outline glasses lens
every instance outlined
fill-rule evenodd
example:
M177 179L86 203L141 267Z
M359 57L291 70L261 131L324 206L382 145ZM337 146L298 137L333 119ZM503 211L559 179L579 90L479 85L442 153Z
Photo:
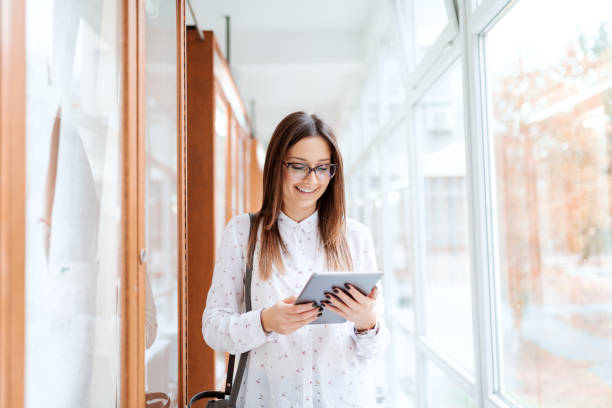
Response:
M299 179L303 179L308 171L308 167L307 167L303 165L290 163L288 166L289 174L292 178Z
M329 179L334 176L335 170L335 165L331 164L327 165L324 165L316 167L315 172L316 170L316 175L321 179Z
M329 171L329 177L331 178L335 175L336 169L336 165L334 164L330 164Z

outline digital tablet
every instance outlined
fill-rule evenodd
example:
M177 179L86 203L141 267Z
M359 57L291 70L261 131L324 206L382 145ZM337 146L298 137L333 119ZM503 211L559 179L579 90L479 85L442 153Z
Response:
M355 272L325 272L323 273L313 273L302 290L294 304L314 302L320 305L322 300L328 300L325 296L325 292L332 292L334 287L345 288L344 285L348 282L367 296L383 275L383 272L369 272L365 273ZM324 308L321 316L309 324L320 324L343 323L346 319Z

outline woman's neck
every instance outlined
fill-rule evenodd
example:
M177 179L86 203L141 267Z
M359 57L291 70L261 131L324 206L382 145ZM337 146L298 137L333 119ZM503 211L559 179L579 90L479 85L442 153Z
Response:
M308 207L290 207L283 205L282 210L288 217L295 221L299 223L313 214L316 210L316 206Z

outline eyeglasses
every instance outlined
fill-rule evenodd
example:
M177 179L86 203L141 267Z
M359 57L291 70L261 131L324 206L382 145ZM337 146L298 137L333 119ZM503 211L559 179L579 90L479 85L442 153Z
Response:
M315 174L319 180L324 181L331 179L334 175L336 171L337 165L335 164L325 164L317 166L313 168L301 163L294 163L282 162L287 167L289 175L294 179L298 180L302 180L309 176L311 172L315 171Z

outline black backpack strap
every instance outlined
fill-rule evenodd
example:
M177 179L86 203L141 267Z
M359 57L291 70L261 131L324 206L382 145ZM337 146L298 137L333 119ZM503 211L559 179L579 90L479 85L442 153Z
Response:
M188 404L188 407L191 408L194 403L200 400L208 398L223 399L224 399L225 395L224 392L220 391L205 391L196 394L192 397Z
M246 312L252 311L251 294L252 271L253 269L253 261L255 245L253 245L253 248L249 248L247 243L247 249L248 253L245 274L245 300ZM254 231L255 223L255 219L256 215L249 213L250 221L249 240L246 242L250 242L252 234L256 234L256 231Z
M252 310L251 293L251 288L253 264L254 250L255 245L250 249L247 243L247 260L245 274L245 311L248 312ZM229 403L229 407L234 408L238 397L239 391L244 373L249 352L248 351L241 354L236 375L235 382L234 380L235 387L232 389ZM257 234L254 230L255 224L255 219L256 215L250 213L250 223L249 240L246 242L250 242L252 234Z
M226 396L230 395L229 407L235 407L243 375L246 367L246 363L249 351L241 354L236 374L235 382L236 386L232 387L235 358L235 355L231 354L229 355L225 388L225 392L217 391L209 391L201 392L193 396L187 407L191 407L194 402L206 398L224 399ZM251 288L254 251L254 246L249 251L248 242L250 242L251 236L254 232L255 220L256 215L249 213L250 221L249 239L247 242L247 262L245 268L245 278L244 282L245 288L245 306L246 312L250 312L252 307L251 300Z
M235 356L234 354L230 354L228 360L225 388L224 394L226 395L230 395L231 394L233 377L234 370Z
M248 357L249 351L241 354L236 375L235 382L235 386L231 394L229 404L229 408L235 408L240 388Z

